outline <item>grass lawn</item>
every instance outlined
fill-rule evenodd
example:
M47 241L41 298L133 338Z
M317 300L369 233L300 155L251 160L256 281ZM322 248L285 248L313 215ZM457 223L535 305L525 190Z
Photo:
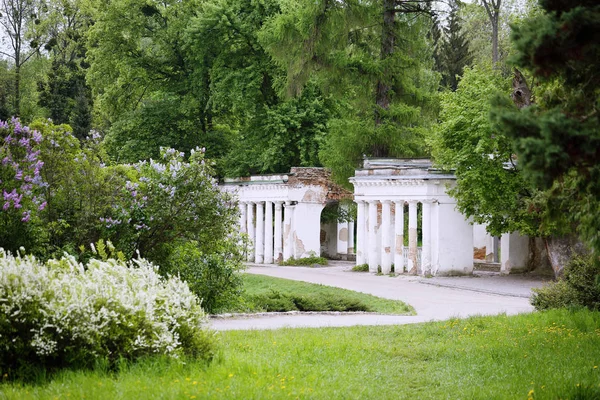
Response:
M571 312L563 310L517 316L475 317L470 319L402 326L311 329L289 329L270 331L233 331L220 333L220 353L211 364L189 362L184 364L154 358L126 367L118 373L86 372L64 372L48 382L32 386L6 383L0 385L0 398L15 399L150 399L271 399L305 398L312 399L572 399L600 399L600 314L586 311Z
M297 310L304 311L366 311L390 314L414 315L415 311L412 307L400 301L386 299L349 290L316 284L252 274L243 274L244 286L244 294L240 305L228 312L289 311Z

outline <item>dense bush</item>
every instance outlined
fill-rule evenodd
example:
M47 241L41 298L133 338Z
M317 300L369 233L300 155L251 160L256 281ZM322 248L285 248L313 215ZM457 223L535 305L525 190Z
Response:
M169 259L168 268L165 272L178 276L189 284L190 289L201 299L203 308L210 313L215 313L237 303L242 292L243 281L239 272L242 267L239 251L233 245L229 250L221 248L218 252L211 254L204 254L194 242L188 242L175 248Z
M248 301L252 304L255 309L263 310L269 312L302 311L371 311L370 308L359 300L347 297L337 297L330 295L302 294L304 295L282 293L276 290L273 290L268 293L260 294L249 296Z
M570 261L564 270L564 275L561 280L538 289L534 289L534 294L531 301L532 305L538 310L566 307L585 307L595 310L600 309L600 268L591 255L587 257L577 257Z
M161 267L160 274L179 274L203 300L203 305L210 311L217 309L239 290L240 282L236 273L242 266L237 229L237 211L228 195L219 190L210 163L204 157L204 149L192 150L189 157L173 149L161 149L161 160L142 161L135 164L111 164L103 149L101 136L93 131L82 142L74 137L69 125L55 125L46 120L35 121L30 127L22 126L17 118L7 122L0 122L0 181L3 199L0 209L0 246L14 253L22 246L40 259L60 257L65 251L83 261L95 256L88 246L102 239L109 240L128 260L139 254Z
M213 356L213 335L205 328L206 318L198 299L178 277L164 278L157 274L157 268L141 258L127 264L116 260L90 260L87 265L77 263L73 257L66 257L43 264L31 256L15 257L0 248L0 373L22 375L23 369L33 366L50 369L70 366L75 367L89 366L99 359L111 363L119 359L131 359L150 354L160 354L176 357L187 354L208 359Z

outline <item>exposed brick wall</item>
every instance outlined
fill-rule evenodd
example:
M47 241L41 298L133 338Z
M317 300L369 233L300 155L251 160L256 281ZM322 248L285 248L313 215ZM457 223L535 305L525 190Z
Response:
M289 186L310 185L320 186L327 190L327 200L333 200L352 199L353 193L334 183L331 179L331 172L324 168L310 167L293 167L290 172L288 182Z

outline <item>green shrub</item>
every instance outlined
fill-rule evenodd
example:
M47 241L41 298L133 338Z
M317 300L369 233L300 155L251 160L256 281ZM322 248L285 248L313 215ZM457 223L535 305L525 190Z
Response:
M177 275L183 280L187 282L191 290L201 299L203 308L209 313L215 313L236 303L242 291L243 284L240 273L243 268L243 264L237 246L231 244L230 251L220 251L216 253L205 255L195 242L188 242L177 246L170 256L166 267L162 273Z
M538 289L533 290L534 293L531 300L532 305L538 310L566 307L585 307L595 310L600 309L600 269L591 256L586 257L577 257L570 261L564 270L564 276L558 281L550 284Z
M357 272L368 272L369 270L369 265L365 263L363 264L357 265L352 268L352 271Z
M315 255L311 256L297 259L293 257L285 261L281 261L278 265L285 266L305 266L324 265L328 265L328 260L323 257L318 257Z
M262 309L268 312L303 311L312 311L316 312L323 311L338 311L342 312L355 311L370 311L370 308L359 300L347 297L337 297L329 295L301 294L288 294L282 293L276 290L271 290L269 293L250 296L249 300L253 304L255 308Z
M0 373L18 376L32 365L49 370L65 367L89 367L100 361L113 365L118 359L132 359L151 354L162 354L174 357L189 355L209 359L213 356L213 336L205 327L207 320L197 298L179 278L173 277L166 279L157 274L157 267L142 259L127 263L110 259L106 261L92 260L86 265L77 263L73 257L67 257L42 264L32 256L14 257L0 248L0 357Z

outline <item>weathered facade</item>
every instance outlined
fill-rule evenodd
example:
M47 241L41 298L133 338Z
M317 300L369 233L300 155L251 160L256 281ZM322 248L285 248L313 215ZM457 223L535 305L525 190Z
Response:
M252 176L247 178L226 179L222 186L223 190L236 194L240 211L240 230L248 235L250 242L248 253L248 261L268 264L292 258L300 258L321 255L321 212L327 203L345 198L351 198L351 193L336 185L329 179L330 173L322 168L292 168L289 174ZM346 240L346 253L348 245Z

